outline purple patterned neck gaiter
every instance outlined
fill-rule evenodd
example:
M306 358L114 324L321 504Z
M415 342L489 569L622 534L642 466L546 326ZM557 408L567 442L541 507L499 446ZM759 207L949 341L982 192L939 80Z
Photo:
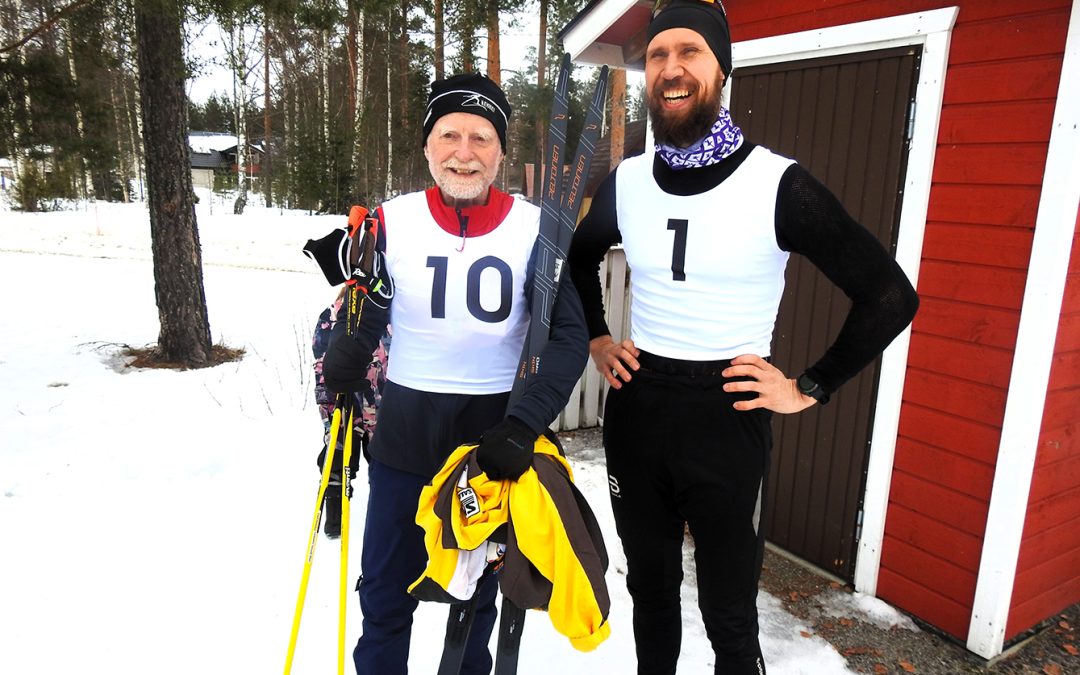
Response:
M667 145L656 144L656 151L673 170L704 167L717 163L734 153L743 144L743 135L741 129L733 123L728 109L721 107L717 120L711 128L710 133L689 148L683 149Z

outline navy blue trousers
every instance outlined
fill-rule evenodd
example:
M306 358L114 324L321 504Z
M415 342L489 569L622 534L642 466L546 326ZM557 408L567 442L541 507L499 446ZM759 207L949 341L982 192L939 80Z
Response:
M371 461L368 470L369 491L361 560L361 577L358 586L363 617L362 634L353 652L354 661L358 675L407 675L413 613L419 603L406 590L423 573L427 560L422 529L414 522L421 489L429 482L420 475L398 470L377 461ZM495 603L497 578L489 574L477 590L479 597L478 611L470 635L461 672L465 675L487 675L493 666L488 644L497 614ZM433 661L439 654L432 654Z

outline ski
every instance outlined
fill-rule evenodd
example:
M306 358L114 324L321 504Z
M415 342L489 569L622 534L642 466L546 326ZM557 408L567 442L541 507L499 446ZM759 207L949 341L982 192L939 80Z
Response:
M599 139L605 108L609 68L603 65L599 73L592 98L586 111L586 116L574 160L571 166L569 182L560 212L560 227L558 232L557 247L560 256L557 260L555 278L557 283L561 272L561 264L565 259L575 230L588 177L594 152Z
M538 258L534 281L533 316L523 358L524 374L515 383L515 391L521 381L521 392L530 377L540 371L539 355L548 340L551 314L568 250L580 211L580 205L603 118L607 87L608 67L602 67L586 115L565 195L561 194L562 182L562 148L565 144L566 112L568 105L566 91L569 74L569 54L564 54L559 83L563 92L561 101L558 84L552 115L552 127L560 126L551 135L546 167L539 240L546 257ZM516 675L525 611L505 596L502 605L494 675ZM516 400L512 390L511 401Z
M465 650L477 607L478 589L468 601L451 605L447 621L443 652L437 673L441 675L458 675L462 666ZM486 569L476 587L485 581L490 572Z
M514 675L517 671L521 638L525 616L525 610L519 607L508 598L504 596L500 613L500 621L494 675Z
M557 180L556 167L560 166L564 152L569 105L570 57L565 53L561 61L549 123L548 137L545 152L544 172L539 233L531 305L534 311L523 347L519 367L511 391L508 406L520 399L530 375L536 372L540 351L547 342L550 323L550 308L554 301L556 257L561 204L561 180ZM467 602L452 604L449 613L442 657L437 675L458 675L475 615L475 594Z
M570 55L564 52L556 82L544 158L542 182L537 188L541 191L541 212L530 304L532 316L523 349L519 369L512 388L508 406L512 406L521 396L529 379L538 372L540 354L547 342L550 331L550 316L558 284L557 273L566 252L558 249L562 202L562 179L569 107Z

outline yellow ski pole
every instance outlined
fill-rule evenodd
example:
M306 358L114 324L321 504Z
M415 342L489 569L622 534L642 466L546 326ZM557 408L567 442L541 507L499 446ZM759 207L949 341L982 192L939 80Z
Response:
M298 597L294 614L284 671L284 675L289 675L291 671L305 598L310 577L311 569L322 511L325 493L329 482L332 464L342 417L341 406L336 404L331 423L331 434L327 448L317 495L317 500L312 524L308 541ZM338 401L340 405L343 397L339 396Z
M348 559L350 520L351 482L351 463L354 423L354 413L355 407L350 400L348 415L348 425L344 445L342 459L342 486L339 597L338 662L338 675L345 675L345 641L346 613L348 594Z
M342 464L342 481L340 560L339 567L339 617L338 640L338 675L345 675L345 645L346 617L348 597L348 563L350 520L350 506L352 490L351 481L351 462L354 433L356 398L350 395L348 399L347 408L348 424L343 445ZM354 285L347 292L346 330L349 335L355 332L363 308L363 300Z

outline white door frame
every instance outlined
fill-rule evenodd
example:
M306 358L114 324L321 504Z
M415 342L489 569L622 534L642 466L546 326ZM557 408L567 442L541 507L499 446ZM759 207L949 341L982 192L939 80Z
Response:
M913 284L917 286L951 35L958 12L957 6L735 43L733 47L734 77L738 77L738 68L914 45L921 45L922 53L916 95L916 104L897 236L896 259ZM878 575L910 340L910 326L885 351L882 359L863 507L862 530L858 546L855 571L855 590L876 596Z

